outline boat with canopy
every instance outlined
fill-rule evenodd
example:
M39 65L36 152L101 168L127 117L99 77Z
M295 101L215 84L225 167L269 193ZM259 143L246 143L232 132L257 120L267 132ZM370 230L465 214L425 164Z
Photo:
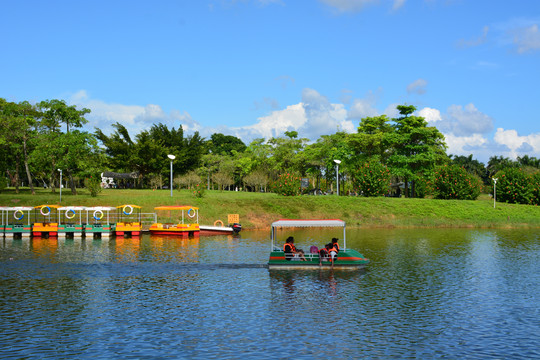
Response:
M153 209L165 218L166 218L167 222L161 223L162 222L157 222L151 225L149 229L150 233L157 235L198 236L200 231L199 224L199 216L197 207L187 206L160 206ZM172 214L177 214L177 216L172 216ZM165 211L166 216L163 215Z
M284 270L307 269L350 269L354 270L363 268L369 264L369 260L356 250L347 248L346 239L346 225L344 221L338 219L324 220L320 220L308 219L304 220L298 219L283 219L272 223L271 228L271 251L268 264L270 270L280 269ZM278 243L277 234L279 229L310 228L329 228L327 227L342 229L342 244L338 254L337 259L333 263L333 267L331 261L320 261L318 249L314 244L312 247L317 249L304 254L305 262L300 257L296 258L287 257L284 251L283 246L285 239L283 239L281 245Z

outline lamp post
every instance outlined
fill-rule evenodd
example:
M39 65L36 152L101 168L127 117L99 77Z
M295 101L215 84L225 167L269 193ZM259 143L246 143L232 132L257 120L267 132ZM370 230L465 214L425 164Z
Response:
M170 154L168 155L167 155L170 160L170 196L173 197L173 160L175 159L175 155Z
M498 178L493 178L494 184L494 192L493 196L494 200L494 209L496 205L496 185Z
M59 185L60 189L60 202L61 204L62 194L62 171L61 169L57 169L60 173L60 187Z
M336 160L335 158L334 162L336 163L336 182L337 192L337 196L339 196L339 165L341 162L341 160Z

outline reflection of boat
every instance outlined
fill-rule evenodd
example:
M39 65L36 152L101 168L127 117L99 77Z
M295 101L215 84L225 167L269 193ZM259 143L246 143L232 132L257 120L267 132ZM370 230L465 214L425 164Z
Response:
M171 221L171 211L178 212L178 223L166 222L168 223L161 223L157 222L151 225L149 229L150 233L156 235L167 235L190 236L199 235L200 230L198 220L199 220L198 213L198 208L189 206L161 206L153 209L157 211L169 211L167 218Z
M370 261L356 250L346 248L346 239L345 222L338 219L332 220L280 220L271 224L271 234L272 248L268 264L269 269L282 269L286 270L293 269L306 269L331 268L331 262L327 261L323 261L321 267L320 265L318 252L314 253L305 254L306 261L296 260L295 258L291 259L286 259L283 249L278 247L276 236L276 230L280 228L310 228L335 227L343 229L343 244L339 252L337 260L333 264L333 269L360 269L365 267Z

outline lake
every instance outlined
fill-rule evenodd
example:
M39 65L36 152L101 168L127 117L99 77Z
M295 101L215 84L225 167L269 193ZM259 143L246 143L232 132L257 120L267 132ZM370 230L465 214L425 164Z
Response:
M501 359L540 358L540 232L532 230L408 229L347 229L347 246L358 250L372 261L367 269L358 271L270 271L265 267L270 249L269 232L243 231L239 237L219 236L189 239L144 236L139 239L81 240L33 239L29 240L0 240L0 359L46 358L55 359L164 359L251 358L255 359L372 358L434 358ZM294 232L297 246L307 250L310 245L322 245L333 236L343 237L338 231Z

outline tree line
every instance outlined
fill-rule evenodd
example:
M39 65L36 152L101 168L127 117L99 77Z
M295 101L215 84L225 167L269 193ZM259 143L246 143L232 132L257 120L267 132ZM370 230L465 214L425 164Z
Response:
M367 196L394 196L475 199L482 188L492 185L492 178L502 171L513 169L530 177L532 183L540 167L540 159L526 156L514 160L500 156L492 156L486 166L470 156L448 156L443 134L421 117L414 115L416 108L410 105L397 105L398 117L390 118L385 115L362 118L356 133L339 132L322 136L314 142L300 137L297 131L286 131L283 136L257 139L246 145L237 137L216 133L205 139L197 132L186 136L181 125L172 129L159 122L133 136L123 124L115 123L111 134L105 134L99 128L92 133L80 129L88 122L85 117L91 110L68 105L62 100L47 100L34 104L27 102L13 103L0 98L0 120L5 130L0 135L0 165L5 175L2 181L18 190L24 183L34 194L34 186L46 185L54 191L58 184L59 170L64 170L73 195L86 178L99 180L99 174L105 171L137 174L131 186L140 188L161 187L191 188L197 185L215 189L239 189L251 191L273 191L287 195L335 192L338 180L341 194L351 194ZM173 163L174 183L169 185L169 160L166 155L175 155Z

